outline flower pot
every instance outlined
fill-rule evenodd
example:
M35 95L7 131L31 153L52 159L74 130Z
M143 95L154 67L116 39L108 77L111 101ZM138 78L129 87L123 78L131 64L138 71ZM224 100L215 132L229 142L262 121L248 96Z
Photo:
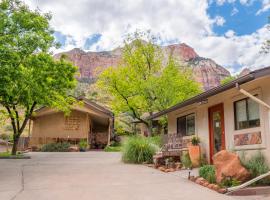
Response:
M199 167L200 165L200 147L199 145L193 146L195 145L189 145L188 148L190 159L192 163L192 166L195 167Z

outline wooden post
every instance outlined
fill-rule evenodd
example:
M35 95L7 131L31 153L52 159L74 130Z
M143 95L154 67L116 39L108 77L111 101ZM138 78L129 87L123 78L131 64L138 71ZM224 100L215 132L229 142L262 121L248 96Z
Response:
M107 146L111 145L110 144L111 134L111 125L112 121L113 120L109 119L109 123L108 132L108 137Z

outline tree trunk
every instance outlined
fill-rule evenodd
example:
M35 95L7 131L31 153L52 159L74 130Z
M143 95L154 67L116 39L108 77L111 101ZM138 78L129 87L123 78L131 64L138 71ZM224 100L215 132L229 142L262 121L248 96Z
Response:
M14 155L16 155L18 143L19 142L19 138L17 137L15 137L13 143L12 150L11 154Z

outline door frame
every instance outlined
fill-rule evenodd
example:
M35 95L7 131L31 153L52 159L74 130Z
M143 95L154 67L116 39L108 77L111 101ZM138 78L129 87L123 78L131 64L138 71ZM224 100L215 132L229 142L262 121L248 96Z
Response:
M213 162L212 158L214 154L214 137L213 128L212 117L213 112L217 111L221 111L221 123L222 135L221 140L222 138L221 145L221 149L224 150L226 149L225 132L224 114L224 104L222 103L218 104L217 104L208 108L208 113L209 131L209 148L210 152L209 153L210 157L210 161L211 165Z

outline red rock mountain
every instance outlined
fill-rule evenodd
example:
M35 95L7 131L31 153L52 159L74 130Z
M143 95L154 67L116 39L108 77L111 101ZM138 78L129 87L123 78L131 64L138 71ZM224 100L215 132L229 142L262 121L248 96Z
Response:
M192 68L195 80L202 84L203 89L206 90L210 89L219 85L221 80L230 75L229 71L217 64L213 60L206 58L200 57L191 47L183 43L161 47L166 55L171 55L183 63L188 65ZM112 51L96 52L86 52L80 49L76 48L70 51L61 53L55 55L56 58L59 58L62 53L66 54L71 61L77 66L79 67L80 76L79 79L82 80L91 80L96 78L98 74L108 67L117 65L121 58L121 48L118 48Z

